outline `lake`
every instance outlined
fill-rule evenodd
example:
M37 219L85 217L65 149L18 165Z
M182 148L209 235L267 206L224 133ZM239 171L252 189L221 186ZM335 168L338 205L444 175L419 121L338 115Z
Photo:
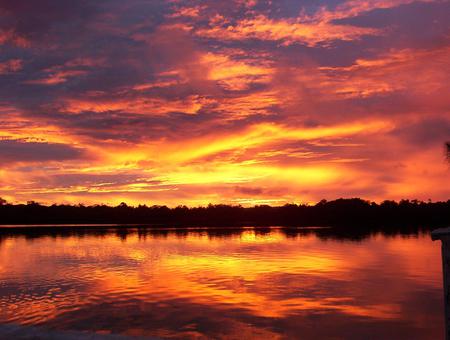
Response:
M325 229L287 229L274 227L261 229L248 228L228 229L153 230L137 228L123 229L71 229L11 232L0 234L0 323L24 329L52 331L75 331L79 334L106 336L113 335L183 339L223 338L230 339L308 339L329 338L362 339L440 339L444 337L444 313L440 243L431 241L430 234L394 235L372 234L351 236Z

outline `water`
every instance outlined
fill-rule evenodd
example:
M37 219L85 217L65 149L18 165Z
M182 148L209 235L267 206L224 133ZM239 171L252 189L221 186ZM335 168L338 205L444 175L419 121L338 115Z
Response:
M238 230L189 230L178 232L162 230L152 232L136 229L126 232L114 230L43 231L5 234L0 238L0 323L35 326L50 330L72 330L92 333L182 339L222 338L233 339L315 339L319 338L374 339L441 339L444 335L444 318L440 242L432 242L429 235L389 236L378 234L362 237L349 237L320 229L300 231L271 228L261 230L249 228Z

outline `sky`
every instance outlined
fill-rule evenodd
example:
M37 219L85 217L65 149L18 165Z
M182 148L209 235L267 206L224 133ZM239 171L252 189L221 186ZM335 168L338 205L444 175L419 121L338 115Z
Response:
M344 197L358 197L375 201L394 199L446 200L450 198L449 165L446 161L444 143L450 139L450 1L434 0L231 0L227 1L135 0L62 1L58 0L0 0L0 197L15 203L33 200L46 204L154 204L195 206L216 203L249 205L260 204L310 203Z

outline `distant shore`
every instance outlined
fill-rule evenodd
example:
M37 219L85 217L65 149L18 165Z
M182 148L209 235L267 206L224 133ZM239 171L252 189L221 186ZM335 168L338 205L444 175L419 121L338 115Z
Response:
M184 206L173 208L162 206L152 206L140 205L136 207L129 206L124 203L114 207L103 205L88 206L78 205L56 205L47 206L32 202L25 204L0 204L0 228L3 224L2 229L19 225L40 227L62 225L68 227L85 226L113 226L117 227L146 225L147 228L167 226L175 228L196 227L270 226L330 226L344 228L385 228L412 227L433 228L450 226L450 200L443 202L424 202L415 200L385 201L379 204L357 198L328 201L323 200L314 205L301 205L291 204L275 207L264 205L249 207L222 205L209 205L205 207L195 207L191 208Z

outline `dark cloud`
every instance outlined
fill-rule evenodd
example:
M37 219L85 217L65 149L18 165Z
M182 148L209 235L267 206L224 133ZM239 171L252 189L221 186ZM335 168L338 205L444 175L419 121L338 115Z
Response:
M418 121L401 126L392 132L392 134L412 145L410 146L417 148L430 147L442 144L443 145L446 141L450 139L450 119L446 119L442 117L436 117L426 118L426 117Z
M1 23L4 28L12 29L20 35L22 35L29 39L40 38L49 31L56 28L60 29L80 27L88 21L96 11L94 3L87 0L81 0L68 2L64 2L56 0L43 0L38 3L32 1L22 0L2 0L0 3L0 9L4 14Z
M382 37L376 38L379 42L375 44L385 48L393 47L398 48L433 48L447 40L450 27L450 3L446 1L438 1L436 2L417 2L387 9L375 9L371 11L362 13L358 16L336 21L339 23L355 25L363 27L372 27L381 28L386 31Z
M265 189L261 188L249 187L245 187L237 186L235 189L237 193L241 194L250 195L259 195L263 193Z
M50 177L46 176L39 177L35 177L35 179L40 185L48 187L49 186L65 187L78 186L84 186L88 187L95 186L100 186L107 189L108 188L122 185L142 183L141 184L155 185L160 184L160 181L155 181L148 179L142 179L142 174L138 173L135 174L131 173L126 173L108 174L103 173L101 174L57 174Z
M57 161L72 160L81 158L84 154L83 150L69 145L57 143L50 143L30 142L19 140L0 140L0 159L4 162L34 162Z

